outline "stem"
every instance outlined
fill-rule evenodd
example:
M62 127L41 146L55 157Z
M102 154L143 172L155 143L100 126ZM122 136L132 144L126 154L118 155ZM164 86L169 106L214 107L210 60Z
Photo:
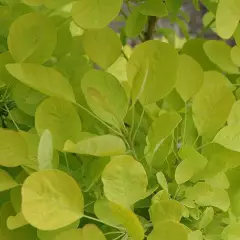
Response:
M67 154L68 153L64 152L65 162L66 160L66 166L68 170L69 171L70 171L69 164L67 156Z
M125 228L119 227L105 222L93 217L86 215L83 216L83 217L88 219L91 220L104 224L117 229L121 230L125 232L127 230Z
M185 103L185 109L184 124L183 139L183 145L185 142L186 129L187 125L187 103Z
M155 26L157 22L157 17L153 16L149 16L148 19L148 24L146 32L144 34L144 41L147 41L152 39L154 34L155 28Z
M14 119L7 105L5 103L4 105L5 107L8 113L8 114L10 117L13 123L17 130L18 131L20 131L20 129Z
M203 36L206 32L211 26L215 21L217 19L213 18L202 30L197 36L198 37L203 37Z
M133 143L134 141L136 136L142 122L145 111L144 107L142 113L143 114L141 114L139 122L134 134L132 140Z
M125 52L124 51L123 49L122 51L121 51L125 59L128 61L129 59Z

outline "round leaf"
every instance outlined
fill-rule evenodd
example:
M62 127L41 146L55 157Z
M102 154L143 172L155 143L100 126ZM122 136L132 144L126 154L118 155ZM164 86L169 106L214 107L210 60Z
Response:
M240 66L240 47L238 46L234 46L231 50L231 58L234 64L238 66Z
M81 191L78 185L74 180L74 179L65 173L58 170L45 170L47 171L36 172L31 175L27 178L23 184L22 189L22 212L26 220L32 225L37 228L41 230L55 230L66 226L74 222L83 216L83 206L84 208L83 197Z
M230 113L228 117L228 125L234 125L239 123L240 121L240 100L236 101L233 105Z

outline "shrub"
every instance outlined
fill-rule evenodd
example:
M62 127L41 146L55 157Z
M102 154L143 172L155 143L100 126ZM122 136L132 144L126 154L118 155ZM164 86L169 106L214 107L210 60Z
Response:
M203 28L196 34L190 34L188 30L189 15L182 10L182 0L160 0L99 0L2 0L0 8L0 116L1 120L0 137L0 237L4 240L144 240L195 240L240 239L239 223L240 211L240 114L239 70L240 62L240 2L236 0L201 0L208 11L203 18ZM159 27L159 22L165 21L180 28L180 36L171 28ZM208 31L215 32L218 40L208 40L204 38ZM196 10L200 11L200 1L192 0ZM232 48L227 40L237 43Z

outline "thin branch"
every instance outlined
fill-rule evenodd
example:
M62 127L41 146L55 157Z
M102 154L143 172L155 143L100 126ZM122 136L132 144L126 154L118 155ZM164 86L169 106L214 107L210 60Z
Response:
M144 34L144 41L147 41L153 39L154 31L155 33L155 28L157 21L157 17L153 16L149 16L148 19L148 24L146 32Z

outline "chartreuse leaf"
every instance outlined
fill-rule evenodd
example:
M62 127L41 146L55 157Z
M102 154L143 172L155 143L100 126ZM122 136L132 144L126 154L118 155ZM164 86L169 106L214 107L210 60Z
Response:
M162 188L164 190L167 192L168 192L168 184L166 179L163 173L161 172L159 172L156 174L157 180L159 184Z
M75 240L84 239L83 236L82 229L70 229L72 230L65 231L59 234L54 238L52 239L55 240L66 240L70 239Z
M240 224L238 223L232 223L230 224L226 227L224 229L221 235L222 239L225 240L238 240L240 237Z
M221 189L227 189L231 186L230 185L229 181L225 173L223 172L221 172L219 173L214 176L210 178L205 178L205 181L213 187Z
M160 41L155 40L151 40L141 44L136 47L133 52L129 60L127 67L127 73L128 79L132 85L133 89L135 88L140 89L138 93L140 101L144 104L148 104L156 102L164 97L171 92L175 84L177 79L178 57L177 51L170 44L164 43ZM166 78L169 81L165 81Z
M203 236L201 231L199 230L194 231L190 232L188 236L188 240L203 240Z
M234 125L239 123L240 121L240 100L236 101L233 105L232 108L228 117L228 122L227 120L228 125Z
M126 228L128 234L132 240L143 240L144 238L144 231L143 227L140 222L138 217L130 210L129 209L119 205L109 202L110 206L113 216L117 218L116 219L122 226Z
M73 230L78 228L80 220L78 220L73 223L67 226L56 230L50 231L37 230L37 235L40 240L51 240L56 239L54 238L64 232L68 232L69 230Z
M67 140L71 140L76 143L80 138L81 134L81 121L74 106L70 103L64 100L57 98L52 97L45 100L41 103L37 109L35 119L35 126L39 135L43 134L44 129L48 129L51 133L54 147L62 151L64 144Z
M203 47L206 54L213 63L215 64L224 71L228 73L235 74L239 73L238 67L231 61L231 47L227 45L224 41L216 40L211 40L204 43Z
M147 239L150 240L166 239L171 240L188 240L188 233L189 231L183 224L171 221L163 221L154 226L154 228L152 232L150 234Z
M29 13L19 17L11 26L9 30L8 42L8 46L11 53L13 57L16 62L42 63L43 63L50 58L53 52L57 42L57 36L56 31L54 25L49 18L45 16L38 13Z
M119 82L114 76L109 73L101 71L95 70L91 70L85 74L82 80L82 90L86 100L89 106L94 113L103 120L108 123L119 128L123 124L123 120L127 113L128 107L128 100L123 88L122 87Z
M204 79L204 76L203 71L199 63L189 56L184 54L179 56L179 64L177 78L176 86L175 86L177 91L185 102L186 102L190 99L199 91Z
M107 27L102 29L85 31L83 37L83 46L86 53L90 58L92 60L98 65L104 69L106 69L116 61L121 54L122 45L120 39L117 35L111 28Z
M127 37L135 37L139 34L141 33L144 28L147 21L147 16L142 14L139 10L138 6L137 8L136 6L129 15L127 21L126 19L125 33Z
M231 59L234 64L238 66L240 66L240 47L238 46L234 46L231 50Z
M124 154L126 150L126 147L124 141L120 138L116 136L112 135L100 135L102 136L97 136L86 138L76 143L76 144L69 140L65 143L64 147L64 151L69 152L71 152L79 154L90 155L102 157L107 156L111 156Z
M214 188L208 184L204 182L199 182L192 187L188 189L187 194L187 198L188 198L195 201L195 202L201 206L213 206L218 208L222 210L223 211L227 211L230 205L230 202L228 194L225 190L216 188Z
M184 206L180 203L178 201L172 200L162 200L157 203L152 205L149 210L151 220L154 226L156 226L158 223L166 221L170 221L179 222L181 219L183 215Z
M202 86L199 92L195 96L193 100L192 111L193 109L193 119L197 128L199 135L209 138L212 138L216 133L225 123L229 114L235 99L231 91L228 86L228 81L223 75L218 72L213 71L209 71L204 73L204 81Z
M7 172L2 169L0 169L0 191L3 191L8 190L17 186L18 186L18 184Z
M41 230L55 230L66 226L76 221L83 216L83 206L84 206L82 193L78 185L73 178L65 173L58 170L44 170L46 171L36 172L32 174L27 178L23 184L22 189L22 212L25 219L32 225L37 228Z
M148 135L148 140L150 144L151 149L150 151L156 152L159 148L163 142L168 136L172 134L174 130L182 120L180 115L174 112L169 112L171 113L164 113L154 120L149 130Z
M116 203L123 206L128 207L132 206L135 203L141 199L145 198L146 194L146 190L148 183L147 175L142 165L132 157L127 155L118 156L113 158L110 162L105 168L102 174L102 181L104 185L104 193L108 200Z
M36 7L34 6L41 6L43 4L43 0L23 0L22 2L26 4L27 5Z
M11 230L19 228L28 224L28 223L23 216L22 212L20 212L15 216L9 216L7 220L7 227Z
M51 133L47 128L46 130L44 130L41 136L38 148L38 156L39 170L53 169L52 163L54 150L53 147L53 141Z
M27 160L28 154L27 147L26 143L22 137L21 138L20 134L14 131L0 128L0 164L1 166L10 167L16 167L20 165L27 164L28 162L28 158Z
M21 82L34 89L43 93L47 95L61 98L71 102L75 102L75 98L72 87L68 81L64 76L54 69L49 67L45 67L41 65L35 64L25 63L20 64L7 64L6 67L10 74L16 78Z
M192 146L186 145L180 149L179 154L179 155L183 161L178 165L176 169L175 176L176 181L178 184L182 184L189 180L195 175L202 171L206 166L208 162L206 158L195 150Z
M214 209L211 207L207 207L203 213L200 220L199 220L198 224L198 228L201 229L202 229L209 225L212 221L214 217Z
M240 5L238 1L232 0L220 0L218 4L216 15L216 26L217 32L220 37L224 39L229 39L233 34L235 30L236 29L240 19L239 14L240 16Z
M75 22L83 29L100 29L105 27L116 17L120 11L123 1L124 0L117 0L113 1L109 0L100 0L102 1L94 0L82 0L75 3L74 4L72 10L72 16ZM93 22L93 18L94 16L94 20Z
M162 0L148 0L139 5L139 12L140 12L145 15L149 16L164 17L168 15L168 11L166 6L163 2Z
M53 8L58 8L62 6L72 2L72 0L41 0L46 7L48 8L55 9Z
M240 152L240 144L239 146L240 138L240 124L235 124L237 125L230 125L223 128L218 132L213 141L223 146L228 149L238 152Z

